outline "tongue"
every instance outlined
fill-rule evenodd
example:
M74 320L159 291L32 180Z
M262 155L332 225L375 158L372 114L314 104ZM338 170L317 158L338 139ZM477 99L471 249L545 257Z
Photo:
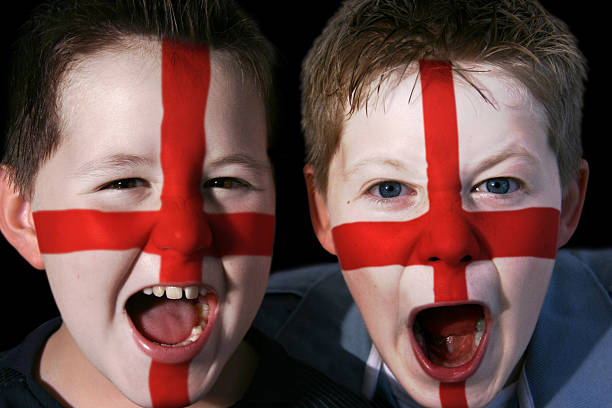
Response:
M477 305L461 305L428 309L420 313L419 322L426 332L426 344L429 359L435 364L447 367L457 367L470 361L476 352L477 347L474 340L476 323L483 317L482 308Z
M152 296L142 295L132 302L129 309L129 313L136 328L148 339L159 343L168 345L180 343L189 337L193 327L198 324L198 314L193 301L185 299L175 300L171 300L164 297L160 298Z

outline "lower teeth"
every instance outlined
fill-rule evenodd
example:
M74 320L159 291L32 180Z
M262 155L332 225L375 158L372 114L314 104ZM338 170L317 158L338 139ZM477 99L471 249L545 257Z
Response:
M480 343L482 338L483 334L482 332L477 332L475 335L474 339L476 347L477 345L478 347Z
M415 321L413 328L413 332L416 340L426 355L428 354L425 338L424 332L419 322ZM474 343L477 348L482 340L486 327L486 323L483 317L475 324ZM435 340L440 344L446 344L450 351L452 347L452 341L450 341L451 336L446 337L437 339Z
M188 338L181 342L176 344L162 344L163 346L172 347L178 347L187 345L194 342L195 341L199 338L202 333L203 329L201 325L197 325L192 328L192 329L190 334Z
M197 308L200 323L199 323L193 327L189 335L186 339L179 343L175 344L167 344L159 343L163 346L170 347L178 347L185 346L194 342L199 339L203 331L203 328L207 325L208 321L210 306L206 303L196 303L195 307Z

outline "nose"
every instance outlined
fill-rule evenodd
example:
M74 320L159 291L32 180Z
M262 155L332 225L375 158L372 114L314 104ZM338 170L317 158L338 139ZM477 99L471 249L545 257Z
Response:
M187 255L201 252L212 245L212 235L211 230L202 207L202 202L198 200L174 200L165 204L161 212L160 217L151 234L151 242L158 250L173 250L182 254Z
M471 261L479 258L481 251L481 245L477 235L476 230L472 227L467 214L459 208L452 211L440 211L431 215L418 242L417 253L421 264L430 264L436 262L441 262L451 267L456 267L461 265L465 265Z

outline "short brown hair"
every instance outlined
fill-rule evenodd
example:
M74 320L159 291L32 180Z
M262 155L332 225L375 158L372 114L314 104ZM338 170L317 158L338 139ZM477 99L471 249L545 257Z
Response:
M375 86L395 75L403 75L411 64L425 58L431 58L489 64L500 68L524 85L543 106L548 122L549 142L557 157L562 187L575 176L582 153L580 136L586 62L566 24L549 13L535 0L346 0L331 19L308 53L302 68L302 126L306 141L307 161L313 166L315 186L324 194L327 189L329 165L337 149L347 116L365 105Z
M10 181L15 184L23 196L28 198L32 195L33 183L41 164L52 155L61 143L61 125L58 114L58 99L63 80L74 62L83 57L116 47L121 47L131 37L143 37L158 40L167 39L206 45L212 49L227 51L241 71L252 80L264 99L268 116L268 130L270 143L273 92L272 73L274 62L274 51L270 43L263 37L254 21L246 16L232 0L58 0L47 2L39 6L22 29L23 33L16 46L9 92L9 110L1 163L7 168Z

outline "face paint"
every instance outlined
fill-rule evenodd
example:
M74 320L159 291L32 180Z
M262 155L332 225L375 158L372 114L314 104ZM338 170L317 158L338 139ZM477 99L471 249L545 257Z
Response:
M347 217L335 224L331 213L333 228L332 233L340 264L349 285L360 291L365 284L351 274L362 274L372 268L380 268L380 273L389 273L383 269L394 264L406 267L406 271L422 266L433 267L433 304L425 307L481 303L471 298L465 269L498 258L527 257L555 259L559 213L558 208L544 207L521 208L516 210L467 211L461 195L465 188L461 183L458 129L452 69L450 62L426 60L420 62L419 72L422 92L422 112L427 173L427 189L428 207L423 214L407 221L363 221L351 222ZM486 352L490 338L486 332L471 362L455 367L445 367L431 363L412 338L412 348L423 370L439 381L439 401L443 407L467 407L466 382L477 370ZM367 300L367 304L360 310L368 309L376 300ZM492 325L491 318L485 310L487 324ZM377 297L376 287L369 297ZM414 310L411 319L423 308ZM350 153L342 152L345 161ZM370 334L378 329L369 327Z
M249 256L271 257L273 247L274 215L256 212L206 213L201 184L204 160L206 153L205 116L211 74L210 57L206 47L183 43L175 43L165 40L162 44L162 61L161 70L163 117L161 127L161 143L160 156L163 179L161 195L161 208L157 211L107 212L90 209L42 210L33 213L41 254L64 254L80 251L141 249L144 253L158 255L160 259L159 283L181 286L199 284L208 273L203 264L204 257ZM189 380L190 362L205 345L217 314L217 296L209 293L206 297L211 310L207 327L194 343L180 347L156 345L143 339L137 341L145 353L153 359L149 371L150 398L154 407L184 406L190 403Z

